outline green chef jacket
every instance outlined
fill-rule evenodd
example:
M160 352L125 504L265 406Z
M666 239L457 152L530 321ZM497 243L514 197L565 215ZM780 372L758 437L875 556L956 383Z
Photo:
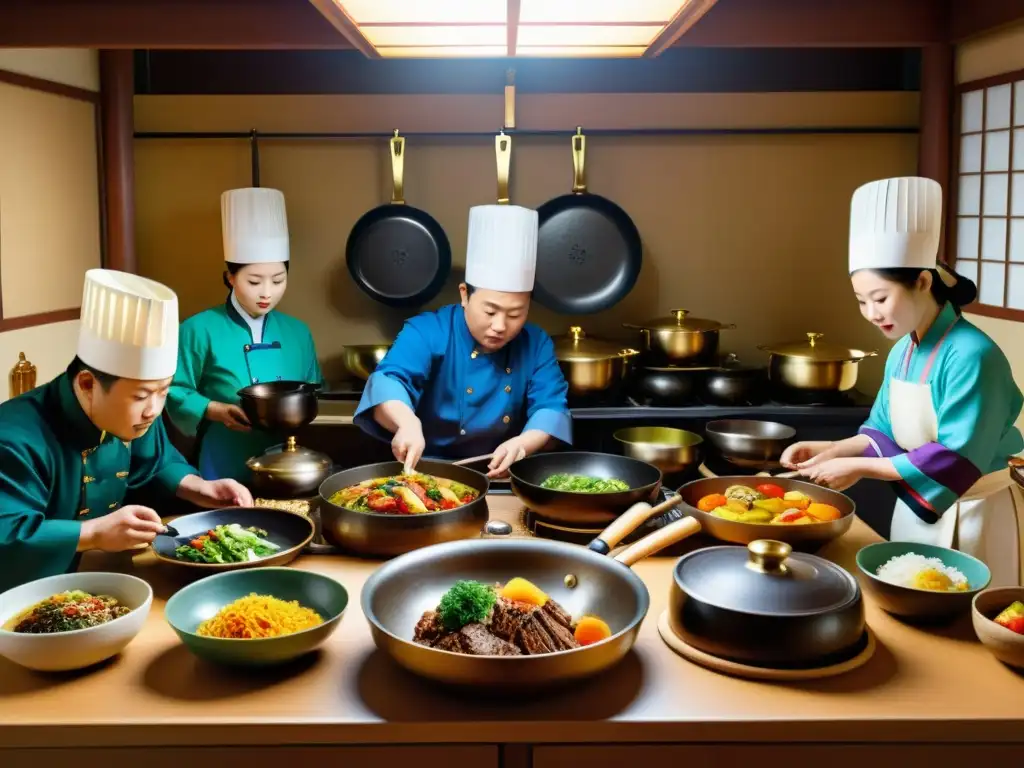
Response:
M254 343L251 330L228 299L227 303L195 314L180 325L178 366L168 398L167 411L175 425L186 435L196 437L199 443L198 468L205 479L231 478L247 484L251 476L245 461L282 441L284 435L273 435L254 429L248 432L232 431L224 425L205 419L205 413L210 401L239 405L238 390L255 383L282 380L321 383L322 377L308 325L296 318L274 310L265 316L261 344Z
M105 515L121 506L127 492L154 483L162 490L172 495L184 477L198 473L169 442L163 423L158 418L143 437L126 442L99 430L88 418L76 398L67 372L50 382L0 405L0 592L35 579L66 572L77 566L77 549L82 521Z

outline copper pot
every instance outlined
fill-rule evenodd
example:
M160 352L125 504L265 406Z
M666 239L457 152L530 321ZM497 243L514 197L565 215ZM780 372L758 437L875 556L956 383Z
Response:
M758 348L770 354L768 370L770 383L795 390L827 392L846 392L855 386L859 370L859 364L864 358L877 355L877 351L865 351L832 344L822 341L823 333L807 333L805 341L762 346Z
M672 309L668 317L655 318L638 324L625 323L624 327L636 329L641 332L644 350L654 358L672 364L691 364L715 358L719 350L719 331L735 328L732 324L723 324L714 320L690 317L687 309Z
M572 395L582 396L607 393L624 380L630 370L633 359L638 355L639 351L594 338L588 338L581 326L571 326L567 335L554 338L555 354Z

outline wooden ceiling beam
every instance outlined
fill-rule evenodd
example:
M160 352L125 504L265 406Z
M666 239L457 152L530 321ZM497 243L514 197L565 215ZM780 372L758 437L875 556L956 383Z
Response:
M60 47L180 49L351 49L351 44L311 3L298 0L89 0L3 0L0 47ZM675 43L684 46L737 47L913 47L948 41L950 30L947 0L720 0ZM950 0L967 5L980 2L990 8L1020 5L1024 0ZM327 0L317 3L327 8Z
M960 42L970 37L1019 21L1024 21L1024 0L951 0L950 15L950 38L952 42Z

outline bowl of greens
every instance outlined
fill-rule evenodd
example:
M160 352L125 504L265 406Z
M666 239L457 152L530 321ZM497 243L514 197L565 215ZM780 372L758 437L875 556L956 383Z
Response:
M314 536L315 528L312 519L304 515L269 507L234 507L203 511L168 520L169 530L155 539L151 546L159 561L179 567L213 572L288 564L297 557Z

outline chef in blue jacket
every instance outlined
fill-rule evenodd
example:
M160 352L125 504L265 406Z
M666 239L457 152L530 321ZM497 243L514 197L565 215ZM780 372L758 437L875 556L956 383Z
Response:
M369 378L355 415L355 421L365 432L390 442L395 457L411 470L422 456L451 460L490 454L489 476L503 476L512 463L557 441L571 443L571 418L567 403L567 384L556 359L552 340L542 329L527 322L536 269L538 212L509 204L476 206L470 210L467 241L466 282L460 285L461 302L408 319L388 353Z

